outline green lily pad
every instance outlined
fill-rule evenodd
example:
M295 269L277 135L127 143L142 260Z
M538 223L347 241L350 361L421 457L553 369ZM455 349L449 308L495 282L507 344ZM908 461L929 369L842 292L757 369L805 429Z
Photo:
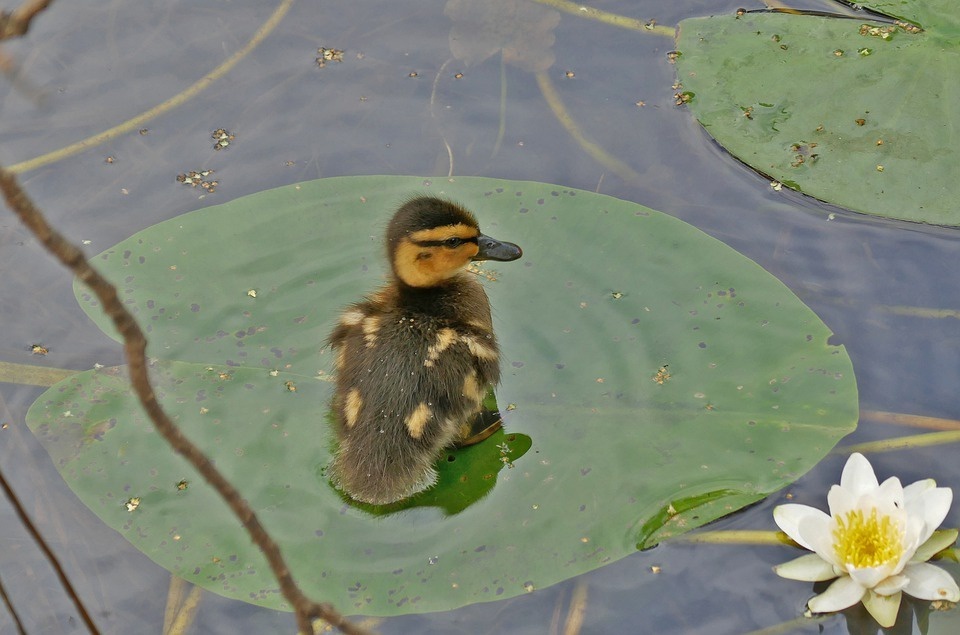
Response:
M385 615L440 610L522 594L586 572L755 502L800 477L856 426L858 403L851 363L843 347L829 344L830 330L784 286L748 259L681 221L626 201L551 185L477 178L439 179L373 176L317 180L263 192L156 224L93 258L149 332L152 371L163 406L239 488L281 545L296 578L308 593L353 614ZM325 479L331 441L328 419L330 353L322 345L341 307L376 287L383 278L381 235L392 208L415 192L451 196L475 210L486 233L522 245L524 259L483 271L503 352L503 383L496 391L506 430L481 444L441 456L439 486L390 509L352 506ZM120 368L80 373L52 387L30 408L27 421L77 495L108 524L163 567L214 592L265 606L287 609L264 562L233 516L187 464L159 438L129 394ZM113 332L85 287L76 288L82 306L104 331Z
M878 216L943 225L960 225L955 202L960 196L960 181L956 177L960 153L960 114L955 106L960 96L956 78L960 72L960 25L952 0L899 0L866 4L881 11L885 10L924 28L821 16L766 13L731 14L684 20L679 25L677 71L691 111L710 134L733 155L766 176L812 196L855 210Z

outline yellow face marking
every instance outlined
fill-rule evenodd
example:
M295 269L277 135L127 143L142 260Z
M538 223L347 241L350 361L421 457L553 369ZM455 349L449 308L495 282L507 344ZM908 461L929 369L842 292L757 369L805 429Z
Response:
M455 248L441 245L417 245L418 242L444 241L450 238L458 238L468 241L477 237L479 233L477 229L465 224L456 224L417 231L404 238L398 245L394 254L394 269L400 279L410 286L419 287L435 286L463 270L479 252L479 246L474 242L465 242Z
M348 391L345 401L344 407L345 421L347 428L351 428L356 424L362 404L362 398L358 389L354 388Z
M457 332L449 328L443 328L437 334L437 339L436 343L429 346L427 353L427 357L424 361L424 367L432 367L443 352L457 341Z
M419 439L422 435L424 429L427 423L432 416L432 412L425 402L421 402L405 420L405 424L411 436L415 439Z
M498 357L498 353L494 348L472 336L465 336L461 338L466 343L471 354L475 357L482 360L496 360Z
M376 344L378 331L380 327L380 318L375 316L363 319L362 324L362 328L364 335L364 340L367 347L372 347Z
M365 316L360 310L350 310L343 313L340 317L340 323L346 326L355 326L361 323Z

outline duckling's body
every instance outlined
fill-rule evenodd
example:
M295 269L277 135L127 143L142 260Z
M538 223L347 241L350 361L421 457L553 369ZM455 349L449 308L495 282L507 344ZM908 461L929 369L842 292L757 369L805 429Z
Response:
M334 403L340 447L332 464L334 482L355 500L376 504L389 504L432 486L436 478L433 466L441 450L468 437L488 387L499 382L499 351L493 331L489 301L477 277L463 270L471 260L513 260L521 256L520 248L482 235L472 214L447 200L421 196L403 204L391 221L387 233L387 251L392 273L390 282L365 301L347 307L329 340L336 353L337 384Z

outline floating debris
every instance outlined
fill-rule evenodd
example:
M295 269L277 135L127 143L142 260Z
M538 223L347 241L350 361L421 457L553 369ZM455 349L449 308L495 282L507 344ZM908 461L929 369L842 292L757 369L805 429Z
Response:
M499 451L500 455L500 460L508 469L512 469L514 465L511 460L509 455L511 451L510 448L506 442L501 443L496 446Z
M326 66L327 62L343 62L344 50L332 48L327 48L321 47L317 49L317 56L316 60L318 67L323 68Z
M668 371L668 365L665 364L659 368L655 375L652 377L653 381L654 381L660 385L662 385L671 378L671 374Z
M875 26L864 24L859 27L859 34L864 36L879 37L885 40L889 39L897 29L897 25ZM900 27L908 31L910 30L905 27Z
M235 135L224 129L220 128L213 132L211 136L215 141L214 149L218 151L228 146L230 142L235 139Z
M482 276L492 283L498 280L499 273L497 271L490 269L485 269L481 267L475 262L471 262L466 269L469 272L477 275Z
M214 173L214 170L202 170L200 171L192 171L177 176L177 181L186 185L189 185L194 188L198 186L210 193L214 192L219 183L217 180L207 178Z
M919 33L923 31L922 27L914 24L899 20L895 20L895 25L903 29L909 33L914 34Z

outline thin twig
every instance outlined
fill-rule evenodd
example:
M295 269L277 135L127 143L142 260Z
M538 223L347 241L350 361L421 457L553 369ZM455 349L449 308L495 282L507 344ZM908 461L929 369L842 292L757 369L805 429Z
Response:
M6 170L19 174L61 160L140 128L147 122L176 108L197 95L225 75L262 43L265 38L274 30L293 5L294 0L281 0L277 7L246 44L209 72L178 94L111 128L61 148L10 166Z
M307 597L295 582L277 544L262 525L253 510L234 487L214 466L208 457L182 433L160 406L149 380L145 354L146 338L133 317L119 300L115 287L88 263L81 250L53 229L20 186L14 175L0 167L0 188L8 205L43 245L97 295L105 312L123 338L131 385L145 411L158 431L178 453L185 457L225 501L247 530L252 540L262 551L278 582L283 596L294 607L300 633L312 634L311 618L320 617L349 635L366 634L365 630L351 624L329 604L315 602Z
M13 38L21 36L27 33L34 17L49 6L53 0L26 0L21 6L11 12L0 12L0 40Z
M94 623L80 598L67 577L59 561L26 513L18 498L9 485L1 470L0 472L0 485L15 511L20 521L43 552L58 576L61 584L73 602L86 626L91 633L99 635L99 631ZM19 626L21 624L13 613Z
M439 81L448 65L455 59L451 57L445 61L437 72L434 79L429 104L429 111L432 118L438 119L434 109ZM449 167L447 176L452 178L454 167L454 156L451 147L442 129L438 124L438 131L447 153L448 157L448 163Z
M26 631L5 589L0 579L0 595L9 613L12 617L15 623L19 635L27 635Z

